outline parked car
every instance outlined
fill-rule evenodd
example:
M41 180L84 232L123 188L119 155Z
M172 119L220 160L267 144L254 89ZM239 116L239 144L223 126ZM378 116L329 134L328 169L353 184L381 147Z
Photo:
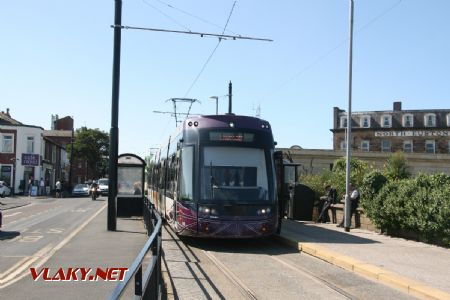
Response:
M0 197L3 198L6 196L10 196L11 192L11 190L6 183L7 182L1 181L0 182Z
M101 195L108 195L109 191L109 179L107 178L102 178L98 180L98 193Z
M89 196L90 190L89 192L89 187L91 187L87 184L76 184L73 189L72 191L72 195L75 196Z

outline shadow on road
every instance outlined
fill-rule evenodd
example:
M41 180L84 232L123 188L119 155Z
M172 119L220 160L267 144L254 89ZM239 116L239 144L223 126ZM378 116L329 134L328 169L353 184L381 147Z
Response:
M0 229L0 240L5 240L12 239L20 235L20 232L16 231L1 231Z

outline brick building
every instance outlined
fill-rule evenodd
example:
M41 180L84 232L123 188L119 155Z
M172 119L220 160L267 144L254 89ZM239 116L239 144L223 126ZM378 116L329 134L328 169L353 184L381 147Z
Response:
M351 120L352 128L352 149L357 151L370 152L394 152L399 150L407 153L450 154L450 109L418 110L402 110L402 102L393 102L393 110L379 111L352 112ZM333 115L333 150L342 150L346 148L347 111L334 106Z

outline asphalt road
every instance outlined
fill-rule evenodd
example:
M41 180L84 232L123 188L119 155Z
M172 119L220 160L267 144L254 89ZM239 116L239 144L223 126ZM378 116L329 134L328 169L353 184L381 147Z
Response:
M93 201L88 198L65 198L61 199L51 198L40 199L38 198L30 198L31 204L16 208L3 211L3 226L0 235L0 289L13 284L25 276L29 274L29 266L43 263L50 258L52 254L66 243L76 234L78 229L92 216L105 205L105 198L101 198L97 201Z
M293 249L281 245L274 240L232 240L180 239L167 230L163 235L164 263L167 269L169 285L173 286L173 296L177 299L413 299L409 295L369 280L305 254L299 253Z

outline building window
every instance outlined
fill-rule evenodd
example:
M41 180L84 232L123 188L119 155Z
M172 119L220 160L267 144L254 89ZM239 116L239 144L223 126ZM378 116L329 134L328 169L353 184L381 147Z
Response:
M361 143L361 151L365 151L367 152L371 149L369 148L370 146L370 142L367 140L363 140Z
M391 127L392 125L392 116L390 115L383 115L381 118L381 127Z
M10 165L2 165L0 168L0 180L6 182L8 186L11 186L12 176L12 166Z
M344 140L340 142L340 149L342 150L346 150L346 141Z
M13 135L8 135L4 134L6 135L2 135L0 152L7 153L13 153Z
M390 140L382 140L381 143L381 151L384 152L391 152L391 144Z
M342 128L346 128L347 126L347 117L341 117L340 120L340 127Z
M370 128L370 116L362 116L360 119L360 127L366 128Z
M425 114L424 119L425 128L426 127L435 127L436 125L436 115L431 113L429 114Z
M57 146L53 145L51 147L51 162L54 163L56 162L56 147Z
M27 153L34 153L34 137L27 137Z
M412 153L413 151L413 142L411 140L407 140L403 142L403 152L408 153Z
M403 115L403 127L413 127L414 125L413 119L413 115L411 114L407 114Z
M446 117L446 122L448 127L450 127L450 114L447 114Z
M435 152L435 141L433 140L426 140L425 143L425 152L427 153L434 154Z

